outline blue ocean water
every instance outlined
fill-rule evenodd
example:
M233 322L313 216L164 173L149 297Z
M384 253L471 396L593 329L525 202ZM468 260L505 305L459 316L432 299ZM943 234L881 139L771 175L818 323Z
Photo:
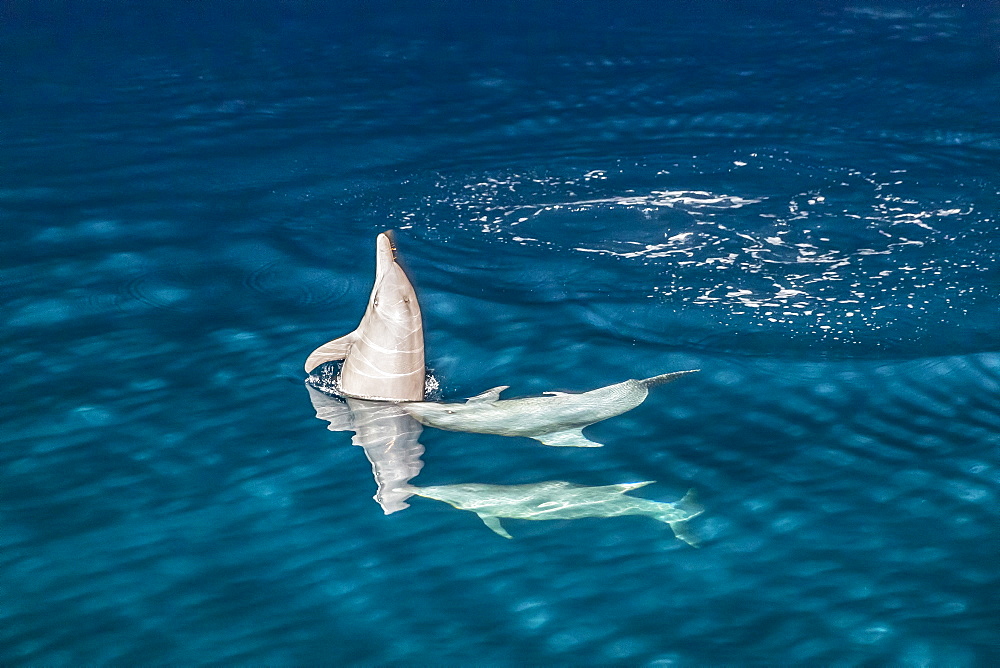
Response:
M835 665L976 666L1000 662L1000 317L1000 120L1000 15L991 3L253 3L14 3L0 7L0 330L5 398L0 407L0 662L6 665ZM474 515L422 497L389 516L375 502L371 466L348 432L329 432L311 406L301 362L317 346L356 327L374 277L374 235L390 227L423 308L428 358L442 398L459 400L501 384L514 396L587 389L670 371L700 367L700 373L653 391L644 405L587 430L605 448L548 448L530 440L424 429L423 467L413 484L572 482L591 485L656 480L633 495L672 503L693 487L706 511L691 523L703 545L692 549L648 517L505 523L512 541L493 534Z

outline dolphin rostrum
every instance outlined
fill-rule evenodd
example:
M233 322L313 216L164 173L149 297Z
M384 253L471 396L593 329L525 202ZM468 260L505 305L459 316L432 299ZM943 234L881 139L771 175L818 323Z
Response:
M337 390L344 396L377 401L421 401L425 396L425 367L423 333L420 308L413 288L401 266L396 262L392 242L388 232L377 236L376 269L375 282L363 318L355 331L325 344L311 353L304 364L307 373L326 362L343 359Z
M422 424L446 430L529 437L551 446L598 447L602 444L587 439L582 432L583 427L619 415L640 405L648 394L648 388L673 381L697 369L664 374L641 380L631 380L582 393L548 393L544 396L505 400L499 400L499 394L509 386L497 387L469 399L464 403L414 402L399 404L402 409Z
M677 538L696 547L698 540L687 531L686 521L704 512L703 508L695 501L692 489L677 503L664 503L625 495L627 491L648 485L650 481L601 486L588 486L560 481L547 482L519 485L496 485L473 483L423 487L409 486L413 494L446 502L456 508L475 512L491 530L506 538L512 538L500 523L501 518L537 520L577 519L591 517L611 517L627 515L644 515L668 524Z
M371 465L377 488L374 498L387 515L408 507L407 499L412 495L407 482L418 474L423 466L421 458L425 447L418 441L423 426L399 409L398 404L387 402L377 402L351 398L342 401L307 383L306 386L317 417L330 423L328 429L332 431L354 431L353 444L362 447Z

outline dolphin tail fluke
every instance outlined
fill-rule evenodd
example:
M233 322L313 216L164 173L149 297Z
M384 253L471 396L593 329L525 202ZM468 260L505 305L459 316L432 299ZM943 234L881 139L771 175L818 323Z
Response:
M675 537L694 547L699 547L700 539L691 531L687 521L705 511L697 501L693 488L679 501L672 505L673 509L667 517L676 517L678 510L685 515L682 519L663 519L671 528L674 533Z
M308 357L304 365L306 373L311 373L313 369L326 362L345 359L357 335L356 331L326 343L315 350Z
M490 515L486 515L480 514L479 516L486 526L496 533L506 538L511 539L512 537L503 527L498 517Z
M604 445L588 439L583 435L582 429L571 429L539 435L532 437L545 445L563 447L601 447Z
M689 545L696 548L700 546L700 541L690 530L687 520L682 520L680 521L676 521L668 522L676 538L683 541Z
M672 382L685 375L701 371L698 369L693 370L688 370L663 374L641 380L639 382L648 388Z

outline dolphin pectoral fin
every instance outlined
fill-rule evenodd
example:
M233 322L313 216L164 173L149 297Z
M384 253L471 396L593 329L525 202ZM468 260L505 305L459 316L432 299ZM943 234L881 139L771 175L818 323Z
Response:
M309 373L318 366L326 362L345 359L357 337L357 330L346 335L331 341L321 346L312 352L308 357L305 363L305 371Z
M492 403L497 401L501 392L509 388L509 386L499 386L490 389L482 393L467 399L466 403Z
M537 435L532 437L545 445L563 447L601 447L604 445L588 439L583 435L581 428L577 428Z
M511 539L512 537L503 527L498 517L490 515L479 514L479 516L488 528L489 528L496 533L506 538Z

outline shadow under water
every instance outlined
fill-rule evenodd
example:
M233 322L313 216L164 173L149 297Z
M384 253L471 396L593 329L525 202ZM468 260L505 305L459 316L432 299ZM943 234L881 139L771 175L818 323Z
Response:
M704 512L694 499L693 489L676 503L666 503L628 496L627 491L648 485L655 481L648 481L602 486L589 486L560 481L546 481L537 483L518 485L496 485L473 483L410 488L414 494L446 502L456 508L475 512L491 530L506 538L512 538L499 521L503 518L534 520L557 520L634 515L646 516L668 524L677 538L693 546L697 546L697 538L688 531L686 521Z

